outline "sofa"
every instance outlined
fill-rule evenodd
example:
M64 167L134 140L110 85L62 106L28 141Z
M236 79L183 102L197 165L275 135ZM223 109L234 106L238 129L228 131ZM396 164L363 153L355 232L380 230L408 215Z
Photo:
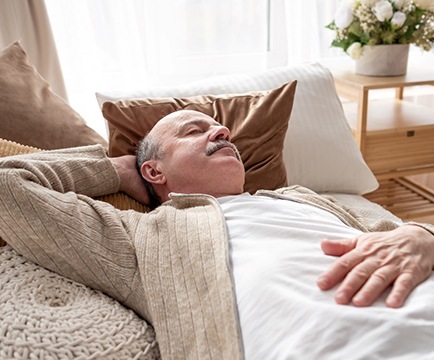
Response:
M105 148L109 156L133 155L138 142L165 114L181 109L191 109L205 112L232 130L234 142L240 149L246 171L245 191L253 193L260 189L273 189L296 184L304 186L350 208L371 221L391 220L400 223L399 219L378 205L366 200L363 195L376 189L378 184L356 145L346 119L329 70L319 63L309 63L251 73L215 77L179 86L153 89L135 89L129 92L99 91L96 96L107 125L107 140L87 126L85 120L50 89L50 85L39 75L19 43L15 43L0 51L0 157L55 149L98 144ZM158 339L150 323L108 296L32 263L13 250L3 238L0 250L0 359L159 359ZM354 306L342 307L342 318L336 319L337 328L320 326L330 320L328 311L336 306L330 292L313 299L305 298L298 287L294 286L294 299L303 298L294 321L294 359L347 358L390 358L404 354L404 358L429 358L434 356L432 341L434 334L434 279L432 276L402 310L386 309L380 301L373 305L370 318ZM121 192L98 198L122 210L147 212L151 210ZM313 292L319 291L312 281L312 273L300 271L293 275Z

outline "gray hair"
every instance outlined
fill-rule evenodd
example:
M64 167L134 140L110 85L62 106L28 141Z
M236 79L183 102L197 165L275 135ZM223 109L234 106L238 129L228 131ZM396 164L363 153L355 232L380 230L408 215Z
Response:
M141 168L144 162L149 160L153 160L160 159L163 155L164 152L162 148L160 143L153 136L148 133L140 141L137 147L136 154L136 167L139 174L142 178L147 189L150 197L150 202L149 206L153 209L157 207L161 204L161 200L155 191L151 183L144 179L141 173Z

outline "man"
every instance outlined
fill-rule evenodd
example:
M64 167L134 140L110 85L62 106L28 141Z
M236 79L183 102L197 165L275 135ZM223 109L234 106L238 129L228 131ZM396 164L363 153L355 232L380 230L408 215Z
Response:
M334 297L338 304L370 305L393 283L392 289L386 300L388 307L400 307L413 289L430 275L434 264L434 243L433 228L428 225L410 224L399 226L393 223L381 224L393 230L381 232L367 232L372 229L342 208L304 188L296 187L275 192L265 191L256 196L243 194L244 170L237 150L230 142L230 132L210 117L193 111L180 111L167 116L158 123L144 140L138 153L139 169L146 186L135 169L135 156L108 159L99 146L63 150L8 158L0 161L0 235L20 253L45 267L106 293L134 310L154 325L163 358L198 359L214 358L231 359L260 357L256 336L261 330L249 328L249 318L261 317L255 298L255 291L262 285L268 285L285 272L274 265L284 265L290 251L280 250L306 233L316 242L321 235L331 238L337 234L337 240L324 240L321 245L326 254L341 257L317 279L318 286L325 291L340 283ZM163 205L148 214L119 210L89 198L122 190L144 203L152 202L147 190ZM274 287L261 290L259 296L276 291L276 298L283 301ZM251 249L257 252L242 258ZM263 277L262 281L255 282L255 277ZM284 307L271 307L278 312ZM317 222L319 227L310 231ZM274 255L267 258L268 251Z

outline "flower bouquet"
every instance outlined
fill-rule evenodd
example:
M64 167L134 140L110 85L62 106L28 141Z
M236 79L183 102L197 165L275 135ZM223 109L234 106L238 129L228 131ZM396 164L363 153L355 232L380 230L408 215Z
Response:
M434 0L341 0L334 19L327 27L335 32L336 36L331 46L340 47L354 59L360 58L363 53L365 46L400 44L413 44L428 52L434 48Z

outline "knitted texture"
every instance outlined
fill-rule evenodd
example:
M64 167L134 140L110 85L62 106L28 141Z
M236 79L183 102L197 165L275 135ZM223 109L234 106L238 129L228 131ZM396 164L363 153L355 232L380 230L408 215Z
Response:
M147 212L151 210L149 208L141 204L134 199L130 197L126 194L121 192L116 192L118 193L105 195L95 198L99 200L110 203L117 208L121 210L126 210L130 209L135 210L139 212ZM17 143L13 141L7 140L0 138L0 157L4 157L8 156L25 154L42 151L42 150L34 147L21 144ZM0 247L6 245L6 243L0 236Z
M148 360L160 358L153 329L132 311L127 309L116 301L101 293L49 271L24 259L8 246L0 247L0 359L143 359Z

